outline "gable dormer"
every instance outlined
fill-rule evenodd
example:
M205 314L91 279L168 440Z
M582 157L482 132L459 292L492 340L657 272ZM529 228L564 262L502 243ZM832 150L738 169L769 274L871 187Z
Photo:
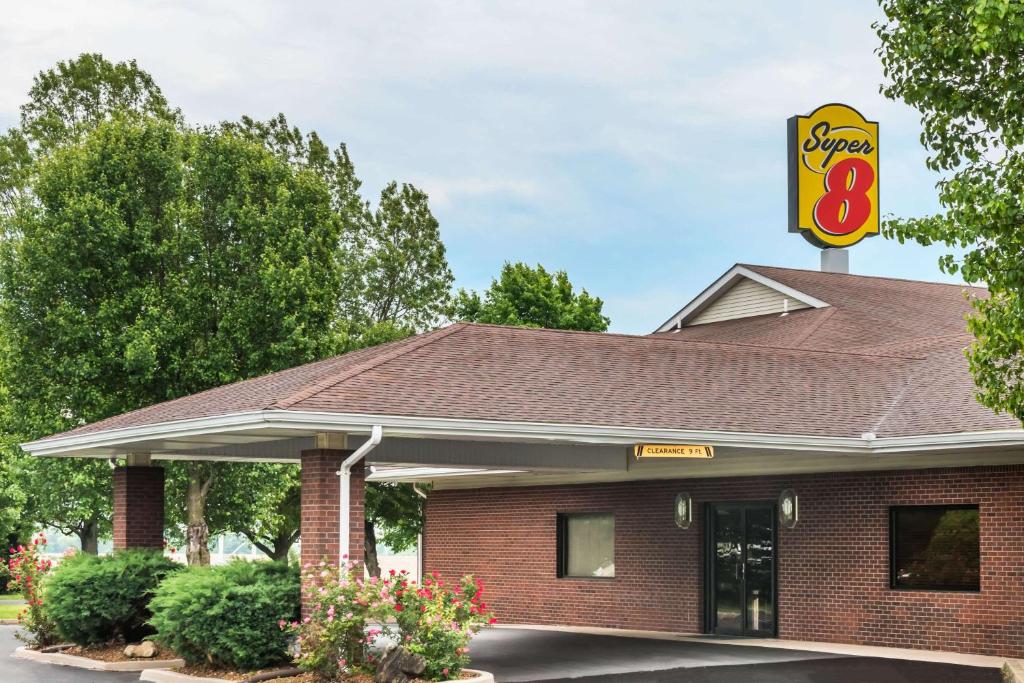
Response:
M828 307L828 303L787 286L741 265L736 265L658 328L657 332L666 332L682 327L742 318L774 314L778 315L802 309Z

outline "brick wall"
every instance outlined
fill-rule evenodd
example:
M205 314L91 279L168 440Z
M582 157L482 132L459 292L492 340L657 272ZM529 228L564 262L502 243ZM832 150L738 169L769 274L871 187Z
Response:
M339 551L339 503L340 493L338 472L343 461L353 451L320 449L301 452L301 560L303 564L319 562L324 559L336 563ZM350 560L362 561L364 554L364 466L361 462L352 468L350 482Z
M113 549L140 548L162 548L164 527L164 469L157 466L131 466L115 468L113 475Z
M778 530L778 628L779 638L826 641L1021 656L1024 642L1024 466L913 471L620 483L616 484L439 491L429 493L425 549L427 568L449 577L473 572L487 583L488 602L503 623L566 624L686 632L703 631L703 502L775 500L784 488L794 488L800 499L800 524L793 530ZM898 591L889 589L889 505L975 503L981 506L981 593ZM616 529L615 579L556 579L556 512L613 511ZM694 524L685 531L673 525L673 499L678 492L688 491L694 499Z

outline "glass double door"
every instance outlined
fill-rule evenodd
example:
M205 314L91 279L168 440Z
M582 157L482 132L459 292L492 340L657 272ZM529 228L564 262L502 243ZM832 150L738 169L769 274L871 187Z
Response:
M718 634L765 636L774 636L776 615L775 548L775 505L768 503L727 503L709 505L708 524L707 604L709 631Z

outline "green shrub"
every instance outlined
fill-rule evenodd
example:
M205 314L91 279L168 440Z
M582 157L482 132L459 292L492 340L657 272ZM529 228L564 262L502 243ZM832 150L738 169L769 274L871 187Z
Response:
M63 638L82 645L89 645L119 640L133 642L153 633L147 622L150 616L148 603L157 584L181 566L164 556L160 550L120 550L109 556L97 556L80 553L66 559L53 570L43 589L47 612Z
M298 618L300 611L299 571L282 563L236 561L226 565L213 567L192 567L170 577L159 586L150 605L153 615L150 622L156 630L155 640L178 654L191 663L209 663L244 671L287 662L290 635L278 625Z

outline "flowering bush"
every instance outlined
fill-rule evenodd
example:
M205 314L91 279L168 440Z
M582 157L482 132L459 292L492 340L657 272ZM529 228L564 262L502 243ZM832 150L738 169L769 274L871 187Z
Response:
M300 668L325 679L335 679L343 673L370 672L375 668L379 654L378 641L383 638L424 657L427 663L423 677L433 680L456 678L468 661L468 644L473 634L483 626L495 621L481 600L482 585L470 576L465 577L456 591L448 589L436 574L418 587L405 571L380 579L373 577L363 580L362 566L349 561L340 569L323 562L303 568L303 597L309 613L301 622L279 623L279 627L297 632L297 663Z
M378 589L377 582L362 580L362 568L350 561L340 569L325 562L314 565L306 564L302 570L303 601L308 607L308 614L301 622L279 623L280 628L288 628L297 633L296 646L298 651L296 662L300 668L324 678L333 679L344 671L368 671L375 662L371 647L382 629L367 630L368 624L386 619L392 605L386 604L388 593Z
M41 534L27 546L20 545L9 550L10 558L6 567L6 573L9 578L9 587L19 592L26 602L26 608L17 616L23 632L16 634L19 639L34 647L43 647L54 644L58 638L55 625L48 617L43 607L42 580L52 568L52 561L42 558L41 554L46 542L45 536Z
M423 676L430 680L457 678L462 669L469 663L469 640L484 625L494 624L496 620L482 600L483 584L470 575L462 577L457 591L447 588L436 572L424 579L421 587L408 580L406 572L391 575L398 586L396 593L396 621L401 643L410 651L423 656L428 664Z

